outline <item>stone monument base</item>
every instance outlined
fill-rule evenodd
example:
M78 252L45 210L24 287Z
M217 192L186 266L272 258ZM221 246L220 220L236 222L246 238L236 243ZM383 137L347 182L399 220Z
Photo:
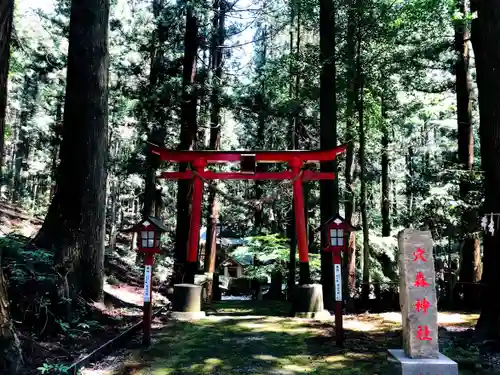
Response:
M323 301L322 284L310 284L308 285L299 285L294 289L292 301L292 316L302 318L319 319L317 320L327 319L330 317L330 313L324 309Z
M389 349L389 360L392 368L390 374L395 375L458 375L458 364L440 353L439 354L439 358L431 359L419 359L407 357L402 349Z

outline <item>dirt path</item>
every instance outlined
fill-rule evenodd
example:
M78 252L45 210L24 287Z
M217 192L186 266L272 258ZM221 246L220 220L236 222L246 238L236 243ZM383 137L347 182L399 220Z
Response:
M400 347L400 317L398 313L357 315L346 317L346 344L344 349L336 348L332 322L319 322L310 320L279 317L284 316L288 307L282 304L257 304L252 301L232 301L219 304L206 319L195 322L170 322L154 334L155 340L150 350L133 352L119 369L109 372L99 372L99 374L132 375L242 374L275 374L286 375L293 374L380 375L389 373L386 349ZM467 329L478 317L474 315L440 314L442 324ZM481 375L487 373L476 369L471 372L467 370L461 370L460 375L472 374Z

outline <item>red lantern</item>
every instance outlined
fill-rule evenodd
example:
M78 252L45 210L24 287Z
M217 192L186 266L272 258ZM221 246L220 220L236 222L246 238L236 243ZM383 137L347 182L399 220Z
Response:
M341 252L347 249L348 239L349 233L356 230L348 223L341 217L338 215L328 220L323 226L326 233L326 238L327 242L324 246L323 250L327 252L332 252L336 256L340 256Z
M148 254L156 254L161 252L160 248L161 246L161 234L167 231L167 229L159 219L150 216L150 217L144 219L132 227L123 231L127 233L136 232L138 233L137 240L138 252Z

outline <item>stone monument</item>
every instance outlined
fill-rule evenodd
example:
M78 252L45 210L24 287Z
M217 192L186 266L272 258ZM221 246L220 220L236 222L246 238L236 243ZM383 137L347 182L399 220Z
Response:
M439 353L438 332L438 319L433 252L433 243L430 231L420 231L409 229L405 229L398 234L399 255L400 301L402 320L403 349L389 349L390 360L393 364L393 374L412 375L458 375L458 368L457 363Z

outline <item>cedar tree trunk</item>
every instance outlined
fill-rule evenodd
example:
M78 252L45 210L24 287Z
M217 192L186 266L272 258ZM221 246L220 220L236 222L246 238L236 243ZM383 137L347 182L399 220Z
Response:
M211 101L210 130L209 150L220 150L220 139L221 133L220 129L221 123L220 118L221 84L223 69L223 54L221 46L224 44L224 31L226 3L225 0L215 0L214 5L212 52L211 63L212 61L212 70L216 73L213 75ZM207 232L205 250L205 272L209 273L207 285L207 303L212 301L214 285L213 280L213 276L216 269L216 257L217 253L216 240L216 231L219 213L218 204L216 197L216 192L212 189L209 193L209 203L207 219ZM218 284L214 287L218 288Z
M471 2L471 12L477 11L477 18L472 21L471 39L475 54L479 100L480 124L481 165L484 173L484 208L486 212L500 213L500 100L500 30L500 0L478 1ZM476 327L476 332L479 337L498 339L500 331L500 299L495 298L500 288L500 274L498 270L500 266L500 231L498 227L493 235L485 234L483 245L484 253L482 283L485 284L481 294L482 311Z
M474 162L474 139L472 121L472 83L469 68L469 41L468 22L458 22L455 27L455 49L457 54L456 67L457 120L458 124L458 157L461 168L465 171L472 171ZM462 260L460 267L460 280L464 297L464 307L468 309L474 308L477 294L477 289L471 284L480 280L480 248L479 237L470 234L475 231L477 219L477 213L468 209L462 215L462 227L467 236L463 239ZM464 176L460 184L460 195L462 200L467 201L469 192L471 188L468 176ZM457 10L466 13L468 9L465 0L458 0L457 5Z
M320 60L321 64L320 83L320 149L335 148L337 140L337 126L336 79L335 56L335 5L333 0L320 0ZM320 181L320 199L321 225L337 213L339 208L338 195L338 180ZM333 306L333 280L332 253L321 251L321 281L323 288L324 307L330 310ZM337 173L337 165L336 161L321 163L321 171ZM321 243L327 243L326 233L321 230Z
M188 3L186 18L186 25L184 45L183 74L183 101L181 111L181 125L179 150L193 150L196 144L197 128L197 107L196 94L193 86L195 82L196 72L196 65L198 45L198 20L193 14L190 4ZM187 245L190 225L189 218L189 210L191 199L190 188L191 184L191 180L179 180L178 185L176 211L177 209L174 257L175 257L173 282L178 283L182 282L185 274L184 266L187 259ZM185 171L188 166L182 162L179 166L179 171Z
M108 68L109 64L108 37L109 0L73 0L71 8L65 106L60 153L61 160L57 172L57 189L43 224L34 241L36 246L55 250L56 269L61 276L60 285L69 285L74 294L81 293L82 297L88 300L99 300L102 294L103 278L106 187L106 162L108 158L107 136L108 108Z

